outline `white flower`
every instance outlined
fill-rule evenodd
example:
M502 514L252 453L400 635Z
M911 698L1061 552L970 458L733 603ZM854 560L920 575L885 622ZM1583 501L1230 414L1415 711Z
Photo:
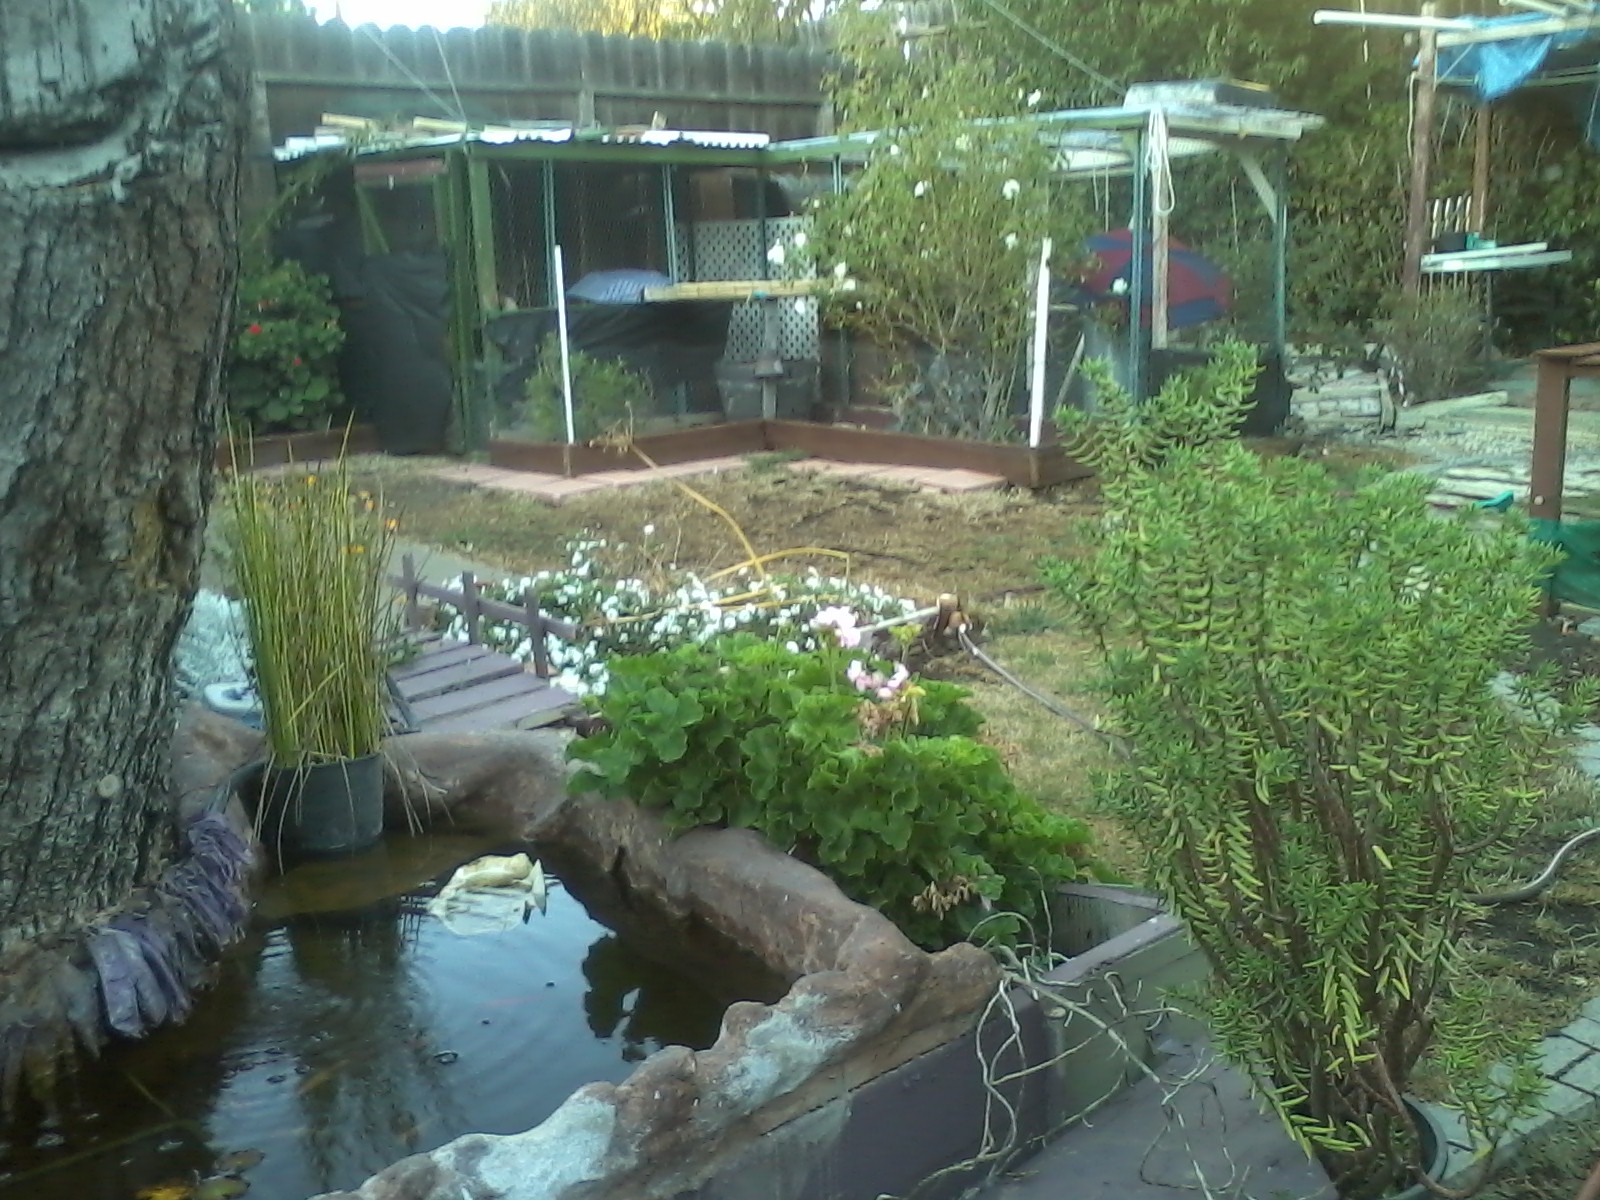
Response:
M798 654L800 651L800 645L795 641L791 640L785 643L786 648L789 652Z
M833 268L833 275L838 280L844 280L848 274L848 269L847 264L841 261L835 264Z
M786 252L781 243L774 243L768 250L766 256L768 262L772 265L781 267L786 262Z
M854 291L857 286L857 281L853 278L849 278L844 280L840 286L841 290L846 291Z
M806 233L802 230L795 233L792 239L793 246L798 249L806 246L808 240Z
M1042 91L1036 89L1027 95L1026 102L1029 107L1036 107L1042 99Z
M1124 278L1119 277L1113 281L1110 289L1113 295L1121 296L1126 294L1129 289L1129 282Z
M964 152L970 149L970 139L965 134L956 136L954 143L955 148L959 151Z
M899 156L901 153L901 149L898 144L891 144L889 148L889 152L891 156Z
M642 531L645 537L649 537L653 535L655 531L655 527L654 524L645 524Z
M1021 188L1020 182L1013 178L1005 181L1002 188L1002 194L1005 199L1010 200L1015 199L1020 192Z
M925 195L929 184L925 181L920 181L915 184L913 191L914 196L919 198Z
M1015 249L1019 241L1018 236L1014 233L1007 233L1002 240L1005 246L1008 250Z

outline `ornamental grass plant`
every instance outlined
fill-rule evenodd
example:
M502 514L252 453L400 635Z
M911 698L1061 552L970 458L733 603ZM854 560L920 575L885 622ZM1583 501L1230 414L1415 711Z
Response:
M255 680L274 768L295 768L368 755L377 752L387 728L385 687L389 642L395 630L396 612L385 573L397 523L386 516L380 495L354 488L343 457L332 463L272 476L237 470L229 483L226 546L235 587L243 605Z

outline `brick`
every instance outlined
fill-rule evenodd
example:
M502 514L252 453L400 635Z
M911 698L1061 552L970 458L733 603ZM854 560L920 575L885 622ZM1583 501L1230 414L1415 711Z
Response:
M1600 1021L1588 1016L1580 1016L1563 1030L1561 1036L1571 1039L1595 1050L1600 1050Z
M1544 1040L1539 1047L1540 1073L1549 1078L1557 1078L1581 1060L1590 1056L1593 1052L1591 1048L1577 1041L1559 1035Z
M885 464L871 463L825 462L819 461L811 469L819 473L842 478L861 478L875 476L889 469Z
M537 473L517 473L513 476L484 482L480 485L494 490L522 493L542 494L542 489L562 481L562 477Z
M1592 1097L1600 1097L1600 1054L1591 1054L1571 1064L1560 1076L1561 1083L1589 1094Z

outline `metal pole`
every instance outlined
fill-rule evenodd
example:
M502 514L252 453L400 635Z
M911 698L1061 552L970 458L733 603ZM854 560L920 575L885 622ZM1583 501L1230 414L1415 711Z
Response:
M565 290L565 275L562 249L558 244L554 249L554 268L560 344L563 391L567 445L575 443L575 418L569 345L568 316Z
M1143 168L1147 146L1146 134L1141 130L1132 137L1134 169L1131 174L1133 198L1131 227L1131 256L1128 300L1128 332L1129 342L1128 391L1136 402L1148 398L1150 329L1143 319L1143 303L1150 293L1150 261L1149 176Z
M1049 261L1052 249L1052 239L1045 237L1042 242L1038 270L1035 302L1030 403L1029 446L1037 449L1042 439L1050 283Z
M1274 202L1272 212L1273 265L1271 331L1272 344L1279 361L1287 370L1287 302L1288 286L1287 267L1288 245L1288 148L1282 148L1275 157L1273 175Z
M1403 293L1411 298L1420 294L1421 266L1428 231L1427 210L1436 89L1437 30L1424 27L1419 33L1419 50L1415 81L1415 96L1412 134L1410 191L1405 233L1404 256L1401 283ZM1429 19L1435 15L1436 5L1430 0L1422 5L1422 16Z

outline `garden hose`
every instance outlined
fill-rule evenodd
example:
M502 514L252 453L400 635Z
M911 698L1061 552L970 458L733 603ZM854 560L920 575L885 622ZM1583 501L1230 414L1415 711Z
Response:
M1531 881L1519 887L1501 892L1469 895L1467 899L1472 903L1490 906L1521 902L1536 898L1553 886L1566 859L1580 847L1600 837L1600 825L1582 832L1570 839L1559 848L1543 871Z

